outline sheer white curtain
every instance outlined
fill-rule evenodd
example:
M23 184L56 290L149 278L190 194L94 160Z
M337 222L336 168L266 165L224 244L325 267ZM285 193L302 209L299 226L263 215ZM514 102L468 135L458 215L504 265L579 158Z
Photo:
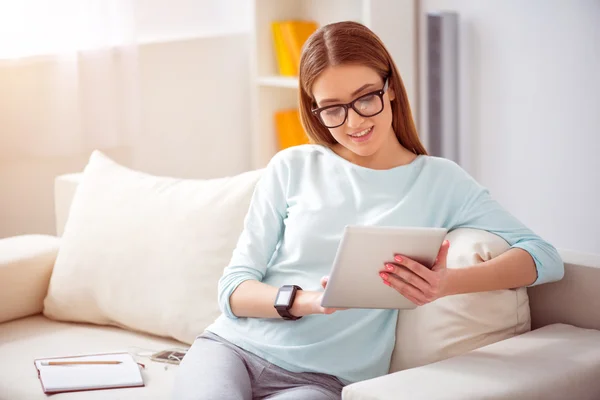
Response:
M129 145L139 130L140 100L134 0L20 0L16 1L0 1L0 159L24 155L31 156L62 156L83 153L93 149Z

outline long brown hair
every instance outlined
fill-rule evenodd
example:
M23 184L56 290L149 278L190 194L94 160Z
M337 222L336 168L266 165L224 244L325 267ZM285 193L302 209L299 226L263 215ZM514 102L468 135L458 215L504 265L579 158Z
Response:
M383 80L388 76L390 87L395 91L395 99L391 101L392 115L392 127L401 145L410 151L418 155L426 155L427 153L418 136L412 115L405 88L396 66L389 53L380 39L369 29L365 26L355 22L345 21L323 26L310 36L303 48L300 62L299 79L300 83L299 98L300 117L303 126L312 142L330 147L337 143L327 128L320 124L317 118L311 111L315 105L315 101L312 96L312 87L316 79L327 67L345 64L354 64L367 66L375 70Z

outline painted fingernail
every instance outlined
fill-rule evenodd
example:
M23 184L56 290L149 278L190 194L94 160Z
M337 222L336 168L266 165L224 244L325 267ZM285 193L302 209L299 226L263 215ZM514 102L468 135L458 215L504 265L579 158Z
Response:
M387 281L388 277L388 275L382 272L381 274L380 272L380 277L385 280Z
M398 256L395 256L395 260L398 262L402 262L403 260L402 261L402 257Z
M393 271L394 267L392 264L386 264L386 269L389 271Z
M385 280L384 279L383 283L388 286L391 286L391 283Z
M444 243L446 245L449 247L450 246L450 242L447 240L445 240Z

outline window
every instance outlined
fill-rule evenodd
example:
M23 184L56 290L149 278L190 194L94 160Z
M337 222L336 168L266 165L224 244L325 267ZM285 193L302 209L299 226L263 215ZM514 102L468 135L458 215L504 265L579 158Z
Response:
M95 0L2 0L0 4L0 59L11 59L39 55L56 54L143 42L195 37L216 34L222 34L249 31L251 1L247 0Z

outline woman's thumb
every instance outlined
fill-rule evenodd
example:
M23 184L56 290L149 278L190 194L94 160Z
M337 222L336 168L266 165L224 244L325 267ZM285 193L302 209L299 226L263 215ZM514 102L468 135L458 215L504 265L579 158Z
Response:
M322 285L323 289L325 289L327 285L329 277L327 276L325 276L321 278L321 287Z

